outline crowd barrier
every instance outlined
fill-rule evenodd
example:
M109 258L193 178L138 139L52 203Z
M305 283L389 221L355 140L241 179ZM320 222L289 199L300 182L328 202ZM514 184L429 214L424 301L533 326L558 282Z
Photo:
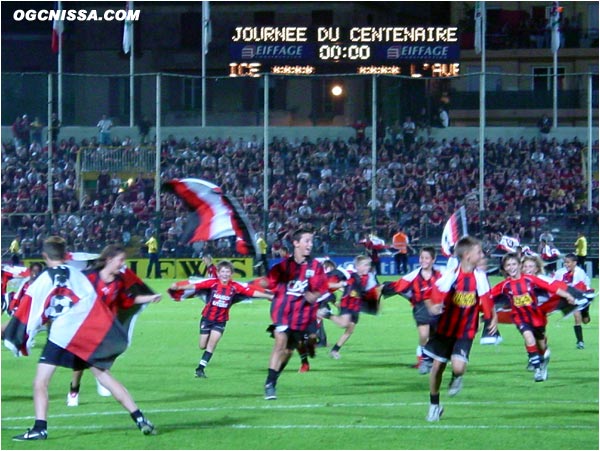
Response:
M193 276L199 276L204 270L204 264L201 259L191 258L160 258L160 274L162 279L170 279L183 280ZM248 280L257 276L254 268L255 260L251 258L226 258L234 265L234 279L241 280ZM149 260L145 258L127 260L127 266L142 278L146 278ZM397 276L396 264L392 256L382 256L381 261L381 271L380 276ZM597 258L586 261L585 271L590 278L596 277L599 273L599 263ZM353 263L354 255L329 257L337 265L348 269ZM418 255L409 255L408 260L409 272L419 267ZM441 255L436 258L435 266L439 269L445 268L448 259ZM269 268L282 260L280 258L269 259ZM41 259L26 259L23 263L27 266L36 261L41 262ZM499 266L499 260L490 259L489 267ZM214 263L217 264L223 258L214 258ZM562 268L562 260L558 260L558 268ZM155 278L153 272L150 278Z

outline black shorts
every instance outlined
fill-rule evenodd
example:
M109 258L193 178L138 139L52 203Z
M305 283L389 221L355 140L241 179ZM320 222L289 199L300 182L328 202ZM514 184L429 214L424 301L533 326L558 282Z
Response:
M226 326L226 322L222 322L212 321L206 319L202 316L200 323L199 329L201 335L205 335L209 334L213 330L222 334L223 334Z
M437 323L438 317L430 314L426 306L425 302L418 302L413 308L413 316L417 325L417 326L424 325L432 325Z
M545 328L544 326L538 327L534 327L533 325L525 323L522 323L516 326L520 333L522 334L526 331L530 331L533 335L536 340L543 340L545 336Z
M67 350L57 345L48 340L40 356L39 363L41 363L69 368L78 371L83 370L90 367L91 365Z
M359 318L359 316L360 312L353 311L348 309L344 307L341 307L340 310L339 316L346 314L349 314L352 322L357 325Z
M468 362L469 356L473 341L472 339L459 339L452 337L448 337L435 333L428 341L424 349L424 353L430 357L443 363L447 363L453 357Z

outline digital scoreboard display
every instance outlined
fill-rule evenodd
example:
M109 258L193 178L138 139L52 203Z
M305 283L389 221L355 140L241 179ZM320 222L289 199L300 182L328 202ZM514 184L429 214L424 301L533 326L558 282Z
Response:
M229 46L231 61L230 76L256 76L263 71L277 74L306 75L325 73L407 74L412 75L446 76L456 75L459 70L460 47L457 27L416 26L412 27L354 27L350 28L334 27L260 27L238 26L232 32Z

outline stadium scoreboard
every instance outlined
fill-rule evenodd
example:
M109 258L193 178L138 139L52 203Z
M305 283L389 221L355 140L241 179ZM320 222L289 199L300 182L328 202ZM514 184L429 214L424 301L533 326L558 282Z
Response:
M417 76L445 77L459 74L460 47L457 27L424 26L404 27L276 27L239 26L232 30L229 46L231 61L229 68L229 76L258 76L265 72L284 75L301 75L346 73L408 75Z

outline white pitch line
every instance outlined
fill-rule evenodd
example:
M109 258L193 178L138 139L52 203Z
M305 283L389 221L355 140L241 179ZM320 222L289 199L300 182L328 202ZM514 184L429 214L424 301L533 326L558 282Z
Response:
M323 403L315 404L283 405L265 401L263 405L252 405L225 407L227 406L205 407L175 408L165 409L143 409L147 413L177 413L200 412L233 411L252 410L283 410L340 408L344 409L351 408L370 407L383 408L416 407L430 406L428 402L405 402L383 403ZM585 401L579 400L575 401L569 400L545 400L537 402L527 401L508 401L504 402L486 401L470 401L445 403L445 407L454 406L511 406L522 405L533 406L538 405L547 406L553 404L557 405L566 404L572 404L576 403L580 405L588 404L598 406L598 399ZM125 414L123 410L112 411L77 413L77 409L73 409L73 413L67 413L52 415L48 416L51 419L81 417L114 415ZM29 420L35 418L32 416L21 416L19 417L4 417L0 421L16 421Z
M529 426L523 425L500 425L496 424L490 425L451 425L440 423L433 424L428 423L420 425L368 425L362 424L346 425L300 424L288 425L284 424L280 425L254 425L242 424L222 425L216 426L212 424L204 426L200 425L167 427L163 430L198 429L227 429L256 430L262 429L273 430L335 430L357 429L368 430L411 430L434 429L461 430L566 430L596 430L597 426L571 425L549 425L545 426L533 425ZM52 430L78 431L101 430L107 430L107 425L58 426L52 425ZM22 430L23 426L10 426L1 428L5 430ZM157 428L159 435L161 430L160 424ZM125 427L117 427L121 430Z

